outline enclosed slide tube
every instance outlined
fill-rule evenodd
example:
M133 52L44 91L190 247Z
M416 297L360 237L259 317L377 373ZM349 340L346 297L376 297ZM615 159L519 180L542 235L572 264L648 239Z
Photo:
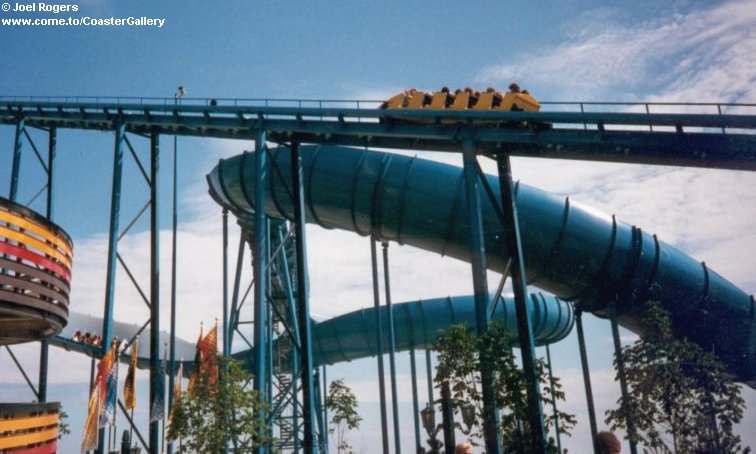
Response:
M619 221L614 217L521 183L517 188L516 200L528 282L597 315L606 315L610 305L614 305L620 324L642 335L638 322L638 310L649 300L659 301L671 313L675 335L684 336L717 353L738 380L756 387L756 305L753 298L699 262L637 227ZM302 146L301 151L307 221L329 228L337 228L375 237L383 241L393 241L469 261L469 230L462 169L432 161L361 149L327 146ZM220 162L208 175L211 196L234 213L242 220L251 218L255 188L254 153L246 153ZM293 213L290 198L290 151L283 146L271 150L271 167L265 211L270 217L292 219ZM509 257L502 226L485 192L481 187L482 212L489 269L503 273ZM500 195L498 177L488 175L487 180L498 203Z
M441 331L455 324L462 324L475 329L475 306L473 296L459 296L392 304L395 329L395 351L428 348L434 343ZM370 307L351 312L313 325L313 359L316 366L360 359L378 354L375 309ZM551 344L565 338L570 332L574 324L574 313L570 305L551 296L533 292L528 302L529 313L533 322L534 338L537 345ZM491 319L502 321L507 331L512 335L513 345L517 345L517 324L512 297L503 297L496 305ZM383 353L388 353L386 322L388 315L388 306L380 306L380 312L383 319ZM247 352L240 352L233 355L248 367L252 367L252 356ZM290 343L289 337L281 336L276 340ZM289 364L285 362L279 366L286 368Z

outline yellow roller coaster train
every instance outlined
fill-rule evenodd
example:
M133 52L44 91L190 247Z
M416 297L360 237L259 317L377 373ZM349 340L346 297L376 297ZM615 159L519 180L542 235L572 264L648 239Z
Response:
M511 83L508 92L500 92L491 87L482 92L476 91L469 87L455 90L453 94L448 87L444 87L439 91L430 93L417 90L413 88L399 93L389 98L380 107L384 109L419 109L442 110L507 111L515 111L534 112L540 110L541 104L526 90L521 90L517 83Z

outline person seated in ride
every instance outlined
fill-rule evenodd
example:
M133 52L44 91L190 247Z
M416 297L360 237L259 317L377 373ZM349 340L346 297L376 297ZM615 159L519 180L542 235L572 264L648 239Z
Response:
M445 86L439 91L446 94L446 96L444 104L444 108L447 108L454 103L455 95L451 93L449 87Z
M468 108L472 108L475 104L476 103L479 96L479 93L475 91L470 87L469 86L464 89L464 93L465 92L469 94L468 103Z
M497 108L501 105L503 98L503 96L492 87L488 87L486 90L487 93L492 93L493 95L492 104L491 108Z

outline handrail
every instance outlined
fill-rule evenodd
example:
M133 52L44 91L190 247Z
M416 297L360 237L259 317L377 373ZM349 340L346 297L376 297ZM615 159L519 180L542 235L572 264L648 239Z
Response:
M0 96L0 103L11 102L71 102L75 103L90 102L101 104L134 104L141 105L158 104L174 106L198 105L209 106L214 102L219 106L223 105L232 106L249 106L257 104L264 106L270 106L280 103L291 103L297 106L301 107L303 103L321 106L325 104L351 104L359 108L360 104L379 104L384 100L360 99L310 99L288 98L219 98L185 97L180 98L168 97L130 96L38 96L31 95L11 96ZM621 107L635 106L716 107L756 107L756 103L704 102L652 101L570 101L540 101L541 106L573 106L577 108L581 106L616 106Z
M56 113L71 114L74 110L76 115L101 110L107 115L128 114L132 111L139 115L149 112L170 112L174 114L217 114L248 115L252 118L279 119L286 117L299 119L306 117L330 118L342 122L351 118L368 118L377 119L386 117L424 120L529 121L581 124L590 123L604 125L639 125L703 127L720 127L756 129L756 115L713 113L646 113L624 112L523 112L423 110L398 109L389 111L381 109L317 107L243 106L220 106L137 104L115 104L25 101L0 101L0 114L4 111L11 114L21 114L27 112L30 116ZM743 104L729 106L752 106Z

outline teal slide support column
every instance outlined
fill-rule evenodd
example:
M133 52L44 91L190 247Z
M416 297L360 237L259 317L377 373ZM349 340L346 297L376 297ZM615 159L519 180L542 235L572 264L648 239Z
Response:
M476 157L473 142L469 140L464 142L463 163L464 182L467 205L470 235L469 244L473 278L477 334L481 335L487 332L490 318L489 303L490 299L487 283L487 263L479 186ZM481 361L481 384L483 400L483 423L486 451L491 454L500 454L502 447L502 440L499 428L499 418L496 402L494 386L494 374L490 365Z
M255 364L253 388L258 394L260 399L264 399L268 391L267 381L268 377L266 347L267 293L268 244L269 240L268 223L264 208L266 200L269 174L265 141L266 135L265 131L257 131L256 144L256 151L253 156L248 154L244 157L254 159L255 190L254 203L254 240L252 250L254 267L253 272L255 285L254 292L254 352ZM268 423L267 411L261 410L258 415L258 422L262 425ZM260 454L264 454L264 447L260 447L255 451Z
M371 248L372 277L374 298L375 318L375 334L376 338L378 370L379 386L379 394L381 421L382 447L384 454L389 454L388 430L385 387L385 378L383 357L384 353L383 344L383 337L382 316L380 308L380 302L378 276L377 254L376 241L372 236L370 240Z
M560 454L562 452L561 445L561 440L558 411L556 398L553 392L554 388L554 380L552 362L550 352L550 347L549 344L545 344L546 356L548 367L549 383L552 390L551 397L552 397L551 401L553 412L554 421L555 429L555 436L557 444L557 449Z
M13 156L12 164L11 179L9 194L10 201L17 202L18 194L18 185L20 170L20 165L22 152L23 138L25 127L25 123L23 118L20 118L16 125Z
M502 153L497 158L497 165L500 182L500 187L506 244L512 258L511 272L518 326L518 334L524 372L527 387L528 419L530 430L532 453L541 453L545 451L546 435L538 376L536 369L535 352L535 346L532 323L527 307L527 283L525 275L525 266L519 228L515 193L512 180L510 159L508 155Z
M47 220L54 221L54 173L57 142L57 128L51 127L48 133L48 148L47 171L46 211ZM40 343L39 377L38 382L38 402L47 402L47 385L49 354L49 343L47 339L43 339Z
M416 445L416 452L419 452L422 447L422 441L420 436L419 419L419 406L417 382L416 359L416 351L413 347L410 351L410 357L411 377L412 385L413 417L414 433Z
M312 347L312 329L309 308L308 282L306 246L305 212L304 205L304 193L302 177L302 168L299 156L298 144L291 143L291 163L294 222L296 257L296 274L298 309L298 320L300 339L300 355L303 399L302 406L302 415L304 427L303 447L305 452L317 454L320 450L315 435L315 405L313 376L312 372L314 367Z
M396 352L395 342L394 319L394 314L391 297L390 277L388 255L388 242L382 242L384 278L385 296L388 319L388 332L389 354L392 403L392 409L394 436L395 454L401 454L401 441L399 425L398 396L397 388L395 354Z
M591 434L592 439L598 433L597 427L592 389L590 374L582 321L582 308L579 307L575 307L575 322L576 326L583 377L586 396Z
M611 325L617 370L620 382L621 394L623 400L627 401L628 397L628 391L626 375L622 355L622 348L620 338L615 304L610 304L609 309L609 316ZM631 435L636 433L635 426L632 415L628 414L626 416L627 433ZM631 454L638 454L637 445L634 441L630 440L630 450Z
M159 239L160 231L159 214L159 160L160 156L159 135L156 131L152 131L150 140L151 146L151 167L150 190L151 203L150 216L150 317L150 409L154 408L156 402L160 405L164 405L164 367L160 363L160 268ZM158 444L160 433L160 420L151 416L149 430L150 450L151 454L157 454L161 452ZM172 397L172 388L168 394ZM173 370L173 363L170 368Z
M110 345L112 329L112 322L116 273L116 263L118 244L122 182L123 152L123 147L125 140L125 124L117 124L115 131L115 136L110 215L108 251L105 298L102 335L102 354L106 352ZM105 427L99 429L97 454L103 454L105 450ZM157 443L157 431L155 441L150 443L151 447L154 451L150 454L157 454L159 447Z
M173 407L173 390L176 377L175 363L176 307L177 299L176 295L177 281L177 225L178 221L177 216L178 211L177 182L177 168L178 164L177 147L178 142L176 134L173 138L172 193L172 234L171 273L170 320L170 327L169 360L170 364L169 373L169 385L168 408L170 412ZM174 447L172 441L169 441L167 448L168 454L173 454ZM174 98L177 104L178 98ZM181 380L180 376L177 380Z

